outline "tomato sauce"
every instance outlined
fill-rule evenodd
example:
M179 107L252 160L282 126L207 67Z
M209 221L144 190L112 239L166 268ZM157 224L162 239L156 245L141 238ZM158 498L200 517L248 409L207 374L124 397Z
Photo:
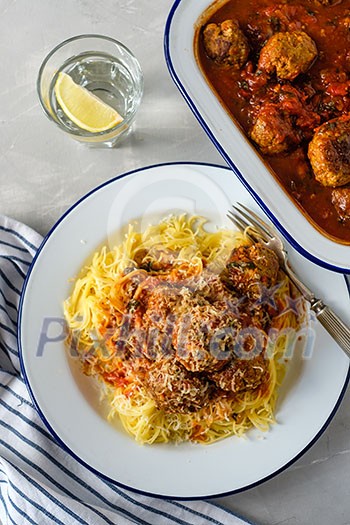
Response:
M202 32L198 31L195 46L196 55L200 66L209 83L233 119L239 123L248 137L255 117L262 103L274 98L292 117L302 131L302 139L300 145L286 153L267 155L260 154L272 173L308 219L324 234L342 243L350 244L350 221L341 221L331 201L333 188L323 186L315 180L307 154L308 144L316 128L322 123L350 112L350 0L337 1L327 7L314 0L287 0L277 3L270 0L230 0L209 15L205 23L220 23L228 19L236 19L249 41L250 53L247 63L238 71L218 63L208 57L203 44ZM257 68L260 50L273 33L297 30L306 32L316 43L318 56L307 72L299 75L294 81L278 81L275 75L269 76Z

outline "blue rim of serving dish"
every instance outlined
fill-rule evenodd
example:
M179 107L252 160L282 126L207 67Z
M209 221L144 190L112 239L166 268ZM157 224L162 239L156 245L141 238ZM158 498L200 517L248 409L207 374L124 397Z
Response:
M170 32L172 21L176 11L182 0L175 0L170 11L166 22L164 36L164 51L166 63L171 76L173 80L189 107L212 142L237 177L257 203L276 227L288 241L300 254L316 264L329 270L343 273L350 274L350 268L344 268L325 262L309 252L297 242L272 213L259 196L246 180L244 176L234 163L230 156L215 137L207 124L201 115L197 107L189 95L177 74L171 58L170 45Z
M350 379L350 361L348 372L342 389L338 399L332 411L322 427L319 431L306 447L284 465L269 475L243 487L230 491L199 496L182 496L166 495L149 492L129 486L101 473L82 459L66 445L49 423L36 400L35 396L26 373L23 357L22 343L21 338L22 316L23 302L30 277L38 257L49 239L60 224L79 204L90 196L106 186L113 183L117 180L150 169L174 165L201 166L229 170L230 168L211 163L189 162L184 161L182 162L170 162L151 165L130 171L117 176L101 184L83 196L62 215L44 238L36 253L30 266L25 280L23 286L20 298L18 314L18 327L17 332L21 372L33 403L42 421L62 448L67 452L75 459L93 473L105 480L123 488L143 495L155 497L162 499L172 499L180 501L208 499L231 495L242 492L255 487L271 479L285 470L307 452L320 437L326 429L337 411L343 398ZM344 276L349 296L350 298L350 284Z

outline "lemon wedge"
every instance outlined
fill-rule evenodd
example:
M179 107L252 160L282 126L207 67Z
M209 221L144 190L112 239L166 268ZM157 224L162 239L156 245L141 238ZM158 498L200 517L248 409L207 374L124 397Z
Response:
M110 129L123 121L123 117L113 108L104 102L87 89L75 83L71 77L65 73L60 72L57 78L54 89L56 98L62 110L71 121L79 127L92 133L102 132Z

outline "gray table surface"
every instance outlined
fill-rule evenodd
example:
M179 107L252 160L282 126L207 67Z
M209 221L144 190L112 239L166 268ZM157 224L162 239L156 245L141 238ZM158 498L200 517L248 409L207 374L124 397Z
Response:
M174 85L167 70L163 53L163 34L166 18L173 0L150 1L142 0L0 0L0 188L0 212L26 223L44 235L65 210L81 196L99 184L120 173L155 163L174 161L201 161L225 165L224 161L204 133ZM69 37L80 33L98 33L108 35L125 43L139 59L145 76L145 90L134 133L117 149L107 150L89 149L68 138L44 117L36 94L36 77L42 59L56 44ZM284 525L310 524L327 525L350 525L350 395L346 394L341 406L327 430L312 448L290 468L270 481L243 493L221 499L220 503L259 524Z

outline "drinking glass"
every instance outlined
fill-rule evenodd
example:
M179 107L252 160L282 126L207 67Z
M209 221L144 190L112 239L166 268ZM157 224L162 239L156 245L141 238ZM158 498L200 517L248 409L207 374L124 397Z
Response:
M141 68L136 58L127 47L115 39L105 36L90 34L86 34L73 37L56 46L45 58L40 68L37 83L37 87L40 103L47 117L66 133L75 139L93 146L106 147L113 147L124 137L130 133L143 93L143 76ZM123 118L122 122L106 131L94 132L87 131L79 127L65 114L56 98L54 87L60 71L68 74L74 82L87 89L117 111Z

